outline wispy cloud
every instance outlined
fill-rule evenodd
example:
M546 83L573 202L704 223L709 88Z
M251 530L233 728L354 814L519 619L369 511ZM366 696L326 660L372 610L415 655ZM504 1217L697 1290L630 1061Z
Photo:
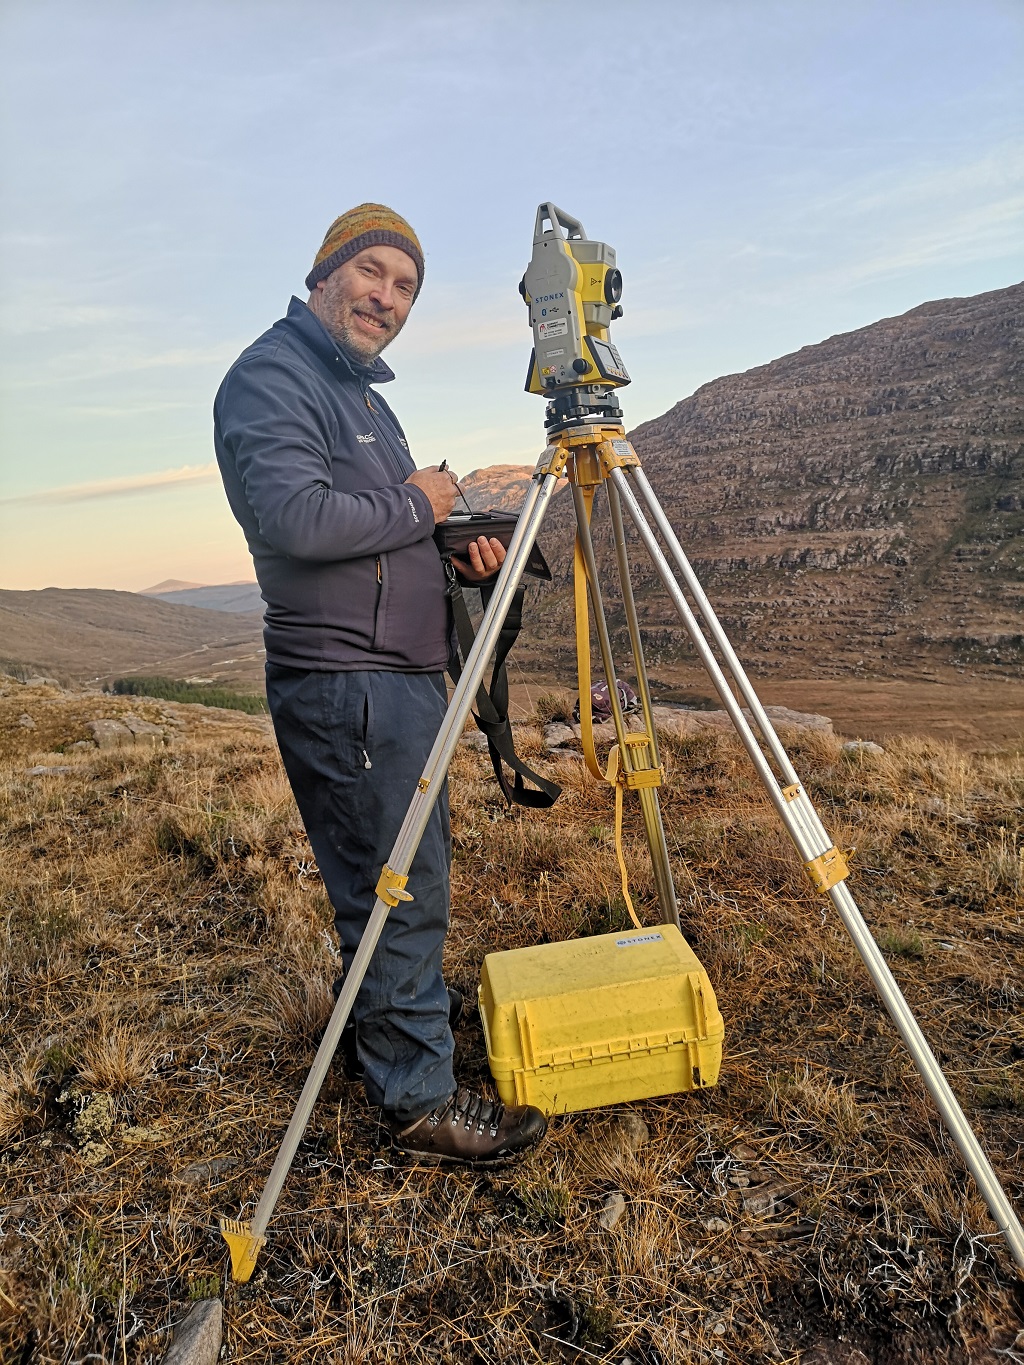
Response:
M948 157L940 167L926 166L915 174L883 166L846 186L816 197L804 205L805 212L831 216L872 215L883 212L890 221L896 211L919 210L931 215L938 204L998 205L1007 195L1017 189L1024 178L1024 141L1007 139L981 156L968 156L959 161Z
M19 337L45 333L69 334L86 327L93 335L102 328L124 328L137 323L141 315L140 308L119 303L91 301L88 296L92 291L78 283L75 298L65 285L63 289L54 281L44 282L20 280L6 283L0 319L4 332L13 337Z
M950 262L968 262L1013 256L1018 250L1021 226L1024 221L1024 195L1007 197L999 202L948 214L935 223L915 232L906 232L901 240L879 245L879 249L849 266L846 273L850 283L888 277Z
M190 369L223 373L247 343L243 341L204 347L184 347L148 353L111 348L93 348L52 353L35 367L37 373L22 376L8 382L19 391L39 388L51 388L56 377L62 385L89 382L146 371L178 372ZM8 341L6 367L9 373L13 370L15 355L13 341Z
M203 465L187 466L140 475L108 479L44 489L0 499L0 506L32 506L73 504L78 502L154 493L171 488L215 482L218 477L218 469L215 461Z

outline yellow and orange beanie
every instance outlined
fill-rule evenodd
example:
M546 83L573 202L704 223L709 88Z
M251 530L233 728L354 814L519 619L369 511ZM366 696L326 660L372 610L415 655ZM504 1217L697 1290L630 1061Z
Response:
M319 280L324 279L339 266L363 249L374 245L395 247L407 253L415 264L418 277L417 295L423 282L424 260L421 246L410 225L399 215L383 204L365 203L339 216L331 225L304 284L311 292Z

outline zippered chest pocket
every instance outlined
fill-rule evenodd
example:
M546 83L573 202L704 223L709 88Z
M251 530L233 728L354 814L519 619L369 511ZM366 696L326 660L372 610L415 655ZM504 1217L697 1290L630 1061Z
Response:
M415 470L416 466L408 450L397 433L391 430L385 414L374 405L368 391L364 389L363 394L366 412L372 433L376 438L376 444L380 447L399 482L404 482Z

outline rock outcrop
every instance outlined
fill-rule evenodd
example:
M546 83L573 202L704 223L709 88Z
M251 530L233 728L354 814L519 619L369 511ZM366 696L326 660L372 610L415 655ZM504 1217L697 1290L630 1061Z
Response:
M703 387L662 416L630 432L648 476L734 643L764 672L827 676L860 668L883 673L912 673L922 662L1018 668L1024 660L1024 404L1021 399L1024 284L970 298L934 302ZM541 540L556 577L551 587L536 587L529 622L535 663L563 663L570 649L571 504L557 497L548 514ZM633 575L652 666L692 656L683 631L639 545ZM602 563L612 565L607 517L597 514L594 533ZM620 642L624 637L620 605L610 590L608 606Z

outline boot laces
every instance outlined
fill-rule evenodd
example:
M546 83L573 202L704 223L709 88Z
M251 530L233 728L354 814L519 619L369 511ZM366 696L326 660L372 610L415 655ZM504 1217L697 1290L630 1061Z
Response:
M492 1138L496 1137L505 1109L503 1103L493 1104L480 1095L465 1089L456 1092L439 1112L435 1111L438 1123L449 1113L452 1126L462 1125L469 1131L475 1127L479 1136L488 1128Z

